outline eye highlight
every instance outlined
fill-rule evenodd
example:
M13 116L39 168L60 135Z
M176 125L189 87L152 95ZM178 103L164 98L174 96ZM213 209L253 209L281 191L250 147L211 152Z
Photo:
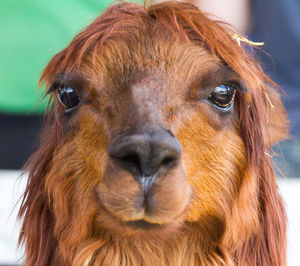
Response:
M231 106L234 99L235 91L235 87L231 85L222 84L218 86L213 90L213 92L208 96L208 100L218 107L225 110L226 109L230 109Z
M80 99L76 92L70 87L63 87L58 89L58 98L61 103L65 106L66 111L69 111L73 109L79 104L80 100Z

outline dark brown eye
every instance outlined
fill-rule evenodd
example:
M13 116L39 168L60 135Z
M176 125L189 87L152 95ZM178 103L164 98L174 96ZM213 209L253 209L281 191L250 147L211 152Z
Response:
M229 85L222 84L222 85L217 86L214 90L208 97L209 101L210 101L215 105L220 108L225 109L230 109L231 106L234 99L235 89L233 86Z
M61 103L65 106L66 111L68 111L74 108L78 105L80 101L79 97L73 89L69 87L63 87L58 89L58 98Z

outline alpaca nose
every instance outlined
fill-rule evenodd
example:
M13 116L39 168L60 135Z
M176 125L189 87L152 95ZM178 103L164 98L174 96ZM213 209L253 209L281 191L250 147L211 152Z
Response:
M179 159L181 155L181 146L179 142L172 134L165 130L161 129L153 134L137 134L126 136L120 138L110 146L108 151L110 156L117 161L127 170L133 173L135 177L144 183L148 183L152 180L154 175L158 172L166 171L172 168Z

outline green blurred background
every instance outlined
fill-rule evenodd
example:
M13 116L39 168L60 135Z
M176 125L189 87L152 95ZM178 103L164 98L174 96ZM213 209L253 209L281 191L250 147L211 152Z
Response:
M50 59L58 52L67 45L79 30L86 26L110 4L111 0L38 0L0 0L0 105L0 113L26 114L41 113L45 108L45 103L38 104L40 93L37 86L40 73Z

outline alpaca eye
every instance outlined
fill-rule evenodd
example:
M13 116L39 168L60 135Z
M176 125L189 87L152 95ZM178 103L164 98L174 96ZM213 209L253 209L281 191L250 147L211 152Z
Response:
M217 86L213 91L208 97L209 100L215 105L220 108L225 109L229 109L232 105L235 93L235 89L233 86L229 85L222 84L222 85Z
M68 111L74 108L78 105L80 101L79 97L73 89L69 87L58 88L58 98L61 103L65 106L66 110L67 111Z

